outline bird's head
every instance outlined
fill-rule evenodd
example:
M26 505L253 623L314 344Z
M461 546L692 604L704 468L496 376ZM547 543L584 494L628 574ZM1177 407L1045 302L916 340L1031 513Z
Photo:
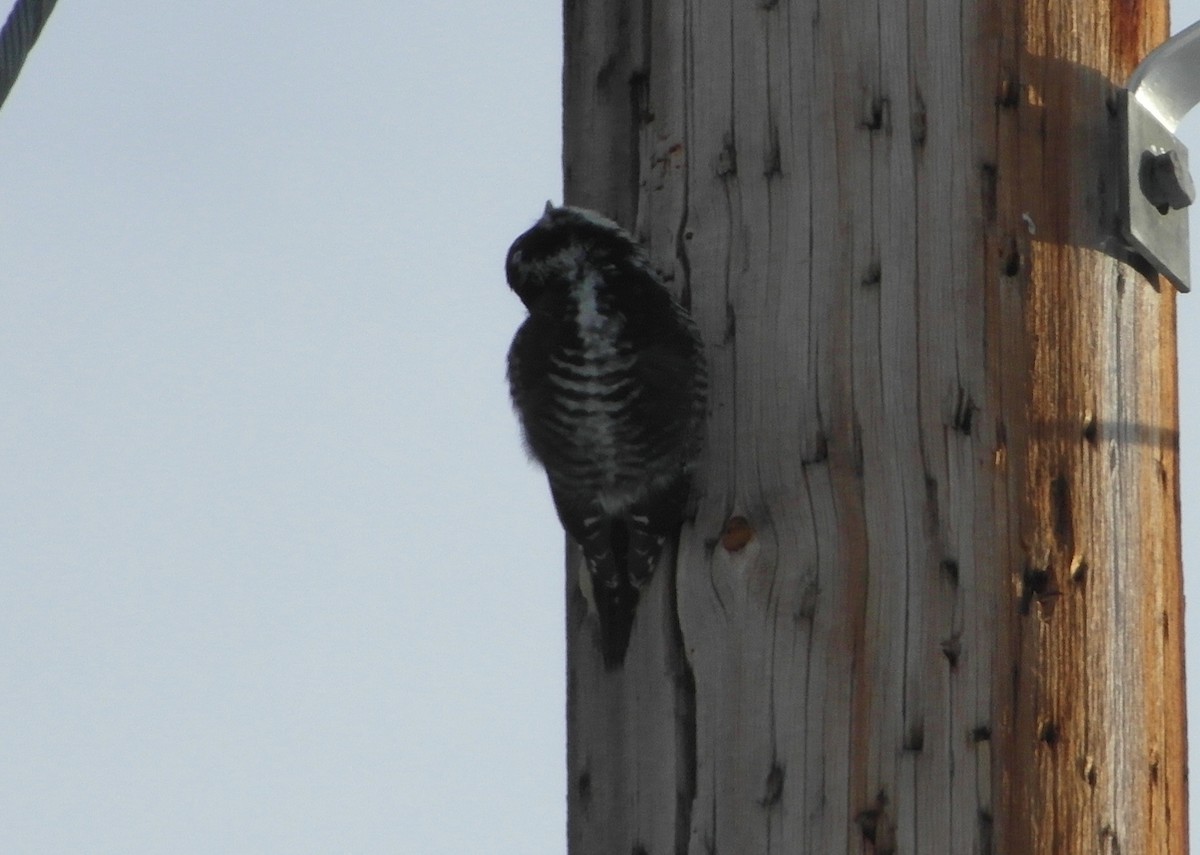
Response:
M640 257L642 250L628 233L613 221L591 210L567 206L557 207L547 202L543 215L535 224L516 239L509 249L506 261L506 273L508 284L530 310L546 294L555 289L568 288L588 267L600 268L619 260Z

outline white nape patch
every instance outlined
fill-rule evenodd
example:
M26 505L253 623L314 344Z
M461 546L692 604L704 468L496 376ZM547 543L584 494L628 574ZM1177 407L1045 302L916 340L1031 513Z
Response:
M617 341L620 329L620 318L602 314L599 307L599 289L604 279L596 270L589 270L586 275L574 279L571 290L577 313L576 320L580 336L585 364L605 362L618 356Z

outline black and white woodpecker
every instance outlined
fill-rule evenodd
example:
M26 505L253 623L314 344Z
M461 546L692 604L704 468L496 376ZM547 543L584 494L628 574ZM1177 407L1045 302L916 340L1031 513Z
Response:
M641 588L651 577L665 542L677 534L688 499L692 470L699 454L705 417L706 375L703 346L692 319L664 285L642 247L616 223L590 210L548 204L542 217L512 244L505 262L508 283L530 312L515 335L508 357L509 390L531 455L544 467L560 522L583 550L599 622L602 655L607 670L623 664Z

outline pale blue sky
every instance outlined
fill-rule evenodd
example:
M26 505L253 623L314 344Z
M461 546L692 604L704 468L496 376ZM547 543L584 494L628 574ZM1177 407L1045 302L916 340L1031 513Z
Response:
M550 853L565 849L561 551L542 477L526 463L505 392L503 354L524 310L502 281L506 245L560 191L559 10L553 2L287 4L61 1L0 116L0 451L3 570L0 576L0 848L4 853Z
M525 461L505 393L502 358L523 310L502 282L506 245L560 191L559 2L330 3L297 0L286 7L215 0L201 4L62 0L0 116L0 551L0 851L7 853L385 853L530 855L565 851L561 545L541 474ZM1199 484L1200 390L1184 379L1184 527L1188 567L1200 568ZM1184 375L1199 361L1200 294L1180 301ZM1180 24L1200 17L1200 0L1176 4ZM1200 670L1200 631L1190 632L1191 673ZM1200 152L1200 119L1184 128L1193 151Z

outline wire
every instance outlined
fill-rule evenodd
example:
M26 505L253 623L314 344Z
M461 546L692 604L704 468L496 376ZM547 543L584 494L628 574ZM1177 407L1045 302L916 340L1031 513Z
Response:
M25 61L58 0L17 0L0 33L0 106L2 106L14 84Z

